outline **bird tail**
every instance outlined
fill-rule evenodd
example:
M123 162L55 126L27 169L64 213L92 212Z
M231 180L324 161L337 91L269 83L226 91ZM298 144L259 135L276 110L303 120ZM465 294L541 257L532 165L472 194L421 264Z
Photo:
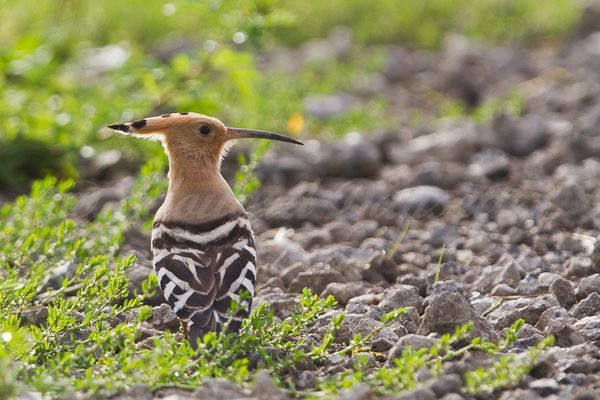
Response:
M202 341L208 332L215 332L220 333L225 327L229 333L237 333L241 328L243 318L247 317L249 313L248 310L250 305L248 303L248 309L241 309L233 315L229 314L223 314L212 308L204 312L193 314L187 322L187 326L189 338L189 342L194 350L198 348L198 343Z

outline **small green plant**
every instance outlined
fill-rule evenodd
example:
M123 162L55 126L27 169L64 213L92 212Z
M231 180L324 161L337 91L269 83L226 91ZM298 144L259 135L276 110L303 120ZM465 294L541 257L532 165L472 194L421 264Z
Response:
M534 366L545 348L554 344L554 337L548 337L538 344L528 349L526 353L517 355L512 354L502 355L489 366L480 368L473 371L468 371L465 375L465 393L473 395L483 393L490 393L499 389L516 386L521 380Z
M410 224L406 221L402 229L398 235L398 236L389 252L387 253L387 257L391 259L392 259L398 250L400 245L406 236L410 228Z
M488 100L478 105L472 109L468 109L466 105L459 101L447 98L440 93L431 92L430 95L434 102L440 103L440 117L467 117L472 119L477 122L482 123L486 122L503 113L512 116L520 116L524 113L525 107L523 96L521 92L517 90L513 90L504 96L499 98Z
M251 159L249 161L243 153L238 156L238 162L239 168L235 175L235 183L233 189L234 193L242 204L246 204L253 192L260 188L261 183L254 173L260 161L264 155L270 148L270 141L263 140L258 143L251 155Z
M445 243L444 243L440 251L440 252L437 263L434 278L434 284L439 282L440 275L445 248Z
M475 121L481 122L485 122L490 120L501 113L505 113L514 116L520 116L524 113L525 107L524 99L522 93L516 90L514 90L503 97L486 102L474 110L472 116Z
M494 358L491 368L480 368L474 371L468 371L465 376L465 392L473 395L487 392L497 389L511 387L515 385L530 371L545 348L553 344L553 338L550 337L529 349L525 357L518 360L516 356L501 354L506 350L516 341L519 330L525 321L518 319L507 331L504 338L498 343L488 342L479 337L475 337L468 344L457 347L471 331L474 326L470 323L457 327L454 333L443 335L435 345L428 349L424 348L418 349L406 348L389 368L381 368L368 372L358 366L354 371L348 370L327 378L320 382L321 393L337 394L342 389L347 389L361 382L369 385L375 394L386 396L394 396L404 391L416 388L418 384L416 374L419 370L427 369L438 377L443 371L445 362L458 358L472 351L484 351Z

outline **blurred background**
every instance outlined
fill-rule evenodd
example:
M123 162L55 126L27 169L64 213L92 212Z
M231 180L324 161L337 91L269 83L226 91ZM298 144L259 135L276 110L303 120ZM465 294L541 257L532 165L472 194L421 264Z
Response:
M481 90L481 81L486 79L476 58L468 59L473 44L501 49L505 46L536 48L542 53L559 49L562 44L595 28L594 10L577 0L428 0L383 0L368 2L360 0L306 1L279 0L129 0L106 0L99 2L75 0L0 0L0 195L8 198L27 189L31 181L49 174L64 178L108 180L114 167L134 172L146 158L161 157L162 149L156 144L126 140L103 127L108 124L174 111L191 111L213 115L232 125L272 130L305 138L334 139L353 131L369 134L401 133L406 126L417 129L430 121L451 116L466 116L482 122L501 112L519 112L523 98L509 79ZM499 75L506 63L525 75L518 52L495 53L486 61Z

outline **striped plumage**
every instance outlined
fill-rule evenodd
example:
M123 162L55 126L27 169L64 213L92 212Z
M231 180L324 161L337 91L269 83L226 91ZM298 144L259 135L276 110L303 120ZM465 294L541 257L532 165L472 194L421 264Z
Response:
M220 330L226 321L230 330L239 330L243 319L250 311L256 276L256 253L249 221L243 208L220 173L220 163L229 141L242 138L263 138L302 144L294 139L271 132L226 127L221 121L204 115L193 113L173 113L134 121L130 123L110 125L109 128L135 136L157 139L162 142L169 159L169 185L164 202L155 217L152 234L153 263L164 298L183 322L184 335L194 347L206 332ZM234 299L241 307L235 315L230 315L230 306ZM240 298L242 291L249 293L249 299Z
M200 224L188 224L176 221L154 221L152 239L153 263L158 280L165 299L188 328L190 339L192 343L209 331L218 331L221 325L230 319L229 330L239 330L242 319L247 316L251 305L251 300L240 300L240 291L247 291L253 297L256 274L256 254L250 224L245 214L234 214ZM229 314L232 299L242 306L236 315Z

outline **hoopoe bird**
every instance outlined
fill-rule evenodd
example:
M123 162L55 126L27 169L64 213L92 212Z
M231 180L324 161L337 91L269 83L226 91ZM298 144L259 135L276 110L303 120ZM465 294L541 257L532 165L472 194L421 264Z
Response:
M260 138L282 141L302 145L299 141L283 135L271 132L227 127L219 120L205 115L184 112L151 117L123 124L108 125L111 129L137 137L157 139L161 141L169 159L168 188L164 202L155 215L151 238L154 270L164 297L181 321L184 335L195 349L206 332L220 330L227 321L229 331L239 331L242 321L250 312L256 277L256 253L252 230L246 213L220 172L221 161L232 140L244 138ZM229 315L232 299L241 306L235 315ZM239 298L243 291L249 292L250 299Z

